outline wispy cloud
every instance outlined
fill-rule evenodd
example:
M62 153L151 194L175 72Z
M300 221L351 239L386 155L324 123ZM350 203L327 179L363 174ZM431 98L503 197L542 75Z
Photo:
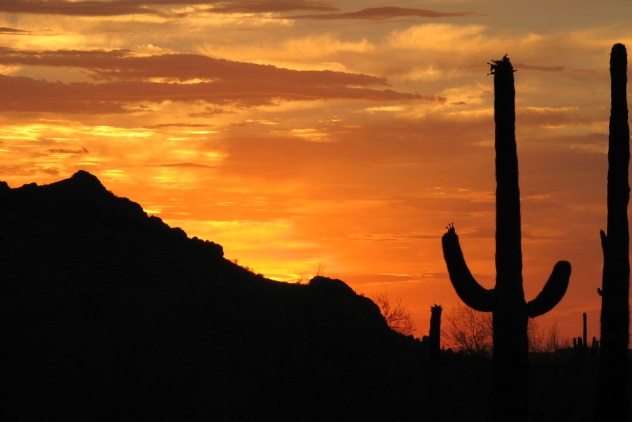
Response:
M360 99L376 101L424 99L435 100L440 98L385 89L387 81L383 78L351 73L328 71L300 71L284 69L273 66L223 60L192 54L173 54L157 56L135 57L128 51L25 51L3 48L0 57L0 64L10 65L68 67L83 69L95 78L97 82L62 83L55 81L38 80L21 76L0 76L0 86L4 94L0 102L0 110L88 112L118 112L130 109L124 104L141 102L182 101L201 101L224 104L232 102L245 105L269 104L276 99L298 100L323 99Z
M284 12L297 10L330 11L335 9L327 4L311 0L246 0L242 1L234 0L223 1L185 0L126 0L104 1L93 0L83 1L53 0L12 0L0 2L0 12L11 13L53 15L84 16L113 16L139 14L164 14L160 7L169 6L184 6L199 5L210 6L207 10L219 13L249 13Z
M391 7L377 7L375 8L366 8L358 11L315 14L292 16L295 19L335 20L351 19L372 20L383 20L404 17L437 18L452 17L463 17L475 15L473 12L442 12L426 9Z
M297 100L324 99L360 99L377 101L386 100L402 100L423 99L420 95L403 93L391 90L380 90L342 86L335 84L315 86L278 83L260 83L254 74L247 80L236 80L221 82L184 84L157 83L137 81L129 81L98 83L65 83L36 80L24 77L14 77L0 76L0 88L3 93L0 103L0 111L38 111L84 113L102 113L132 111L135 107L125 106L131 103L173 101L202 101L219 104L234 103L246 106L269 104L276 99Z
M133 56L130 50L96 51L74 50L42 51L17 50L6 48L0 48L0 64L49 66L81 68L90 72L95 78L105 80L125 80L155 78L166 78L178 81L185 81L197 79L212 80L247 80L255 74L260 83L275 83L281 85L293 84L328 85L387 85L387 79L359 74L329 71L300 71L284 69L278 67L212 58L207 56L191 54L171 54L139 57Z
M516 63L514 67L517 69L522 69L539 71L546 72L561 72L569 69L565 66L557 65L533 65L521 63Z
M13 28L7 27L0 27L0 34L20 34L25 32L25 31Z
M83 16L112 16L130 14L138 14L155 13L147 7L148 2L130 1L125 0L117 1L83 1L79 2L62 0L13 0L0 2L0 12L11 13L41 14L60 15ZM174 3L179 3L174 0Z
M320 1L306 0L248 0L242 1L237 0L233 1L220 1L213 4L212 11L220 13L251 13L274 12L287 12L297 10L330 11L336 10L336 8ZM203 3L208 4L208 1Z

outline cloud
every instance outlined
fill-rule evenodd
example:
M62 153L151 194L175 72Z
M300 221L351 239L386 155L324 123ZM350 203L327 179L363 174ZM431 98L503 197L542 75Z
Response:
M357 58L367 55L371 57L378 54L376 45L364 37L360 38L344 39L329 32L299 36L290 35L278 39L270 40L259 43L253 43L249 40L239 44L237 48L216 41L218 40L204 41L200 52L210 56L218 56L238 60L252 60L253 56L257 58L257 63L264 63L282 67L305 70L348 70L354 67L342 64L346 62L354 63L353 58Z
M203 164L195 163L184 162L180 163L165 163L153 165L156 167L179 168L206 169L210 168L214 168L217 166L212 166Z
M0 99L0 111L40 111L86 113L108 113L129 110L130 103L172 101L189 102L200 101L219 104L234 103L248 106L273 103L276 99L297 100L332 99L362 99L372 101L425 99L434 101L438 98L383 89L388 84L385 79L367 75L329 71L300 71L284 69L268 65L261 65L210 58L205 56L189 54L173 54L158 56L134 57L127 51L25 51L0 48L0 64L9 65L66 67L83 69L97 79L97 82L85 82L63 83L56 81L38 80L23 76L0 76L0 85L3 95Z
M41 14L60 15L83 16L112 16L130 14L140 14L155 13L146 6L148 2L130 1L123 0L119 1L83 1L79 2L60 0L53 0L49 1L39 0L15 0L0 2L0 12L9 13Z
M0 111L24 111L86 113L107 113L128 111L133 109L125 105L131 103L173 101L203 101L220 104L237 103L246 106L269 104L276 99L298 100L343 98L344 99L361 99L379 101L387 100L418 99L422 97L412 94L401 93L391 90L380 90L332 85L309 86L279 83L275 84L260 83L254 74L251 80L207 83L184 84L155 83L134 81L99 83L69 83L51 82L21 77L0 76L0 88L3 93L0 103Z
M78 148L51 148L47 151L52 154L63 154L76 155L87 154L90 152L84 147L80 147Z
M337 9L322 2L310 0L249 0L243 1L221 1L212 7L211 11L222 13L251 13L274 12L286 12L296 10L331 11Z
M432 10L412 8L390 7L378 7L374 8L367 8L353 12L348 12L328 13L291 16L294 19L336 20L350 19L373 20L383 20L404 17L439 18L446 17L463 17L475 15L469 12L440 12Z
M560 72L569 69L565 66L557 65L556 66L546 65L532 65L521 63L516 63L514 67L517 69L522 69L539 71L546 72Z
M224 1L192 0L126 0L104 1L91 0L85 1L51 0L13 0L0 2L0 12L9 13L51 15L84 16L112 16L142 14L153 14L160 15L165 13L159 9L165 6L211 5L211 7L205 10L220 13L250 13L283 12L297 10L327 11L336 9L321 2L310 0L247 0L243 1L232 0Z
M13 28L7 27L0 27L0 34L20 34L25 33L25 31Z
M414 274L345 274L345 281L349 283L360 285L367 283L380 284L402 283L406 282L415 281L421 276Z
M90 67L98 68L101 66L106 66L114 60L128 56L131 52L127 50L114 50L110 51L98 50L87 51L83 50L62 50L52 51L20 50L4 47L0 47L0 63L5 64L33 65L44 66L52 66L81 67L85 68Z
M188 81L197 79L208 80L246 80L255 75L260 83L299 84L308 84L317 86L323 84L367 86L368 85L387 85L386 79L366 75L331 71L300 71L284 69L269 65L263 65L225 60L192 54L171 54L140 57L132 56L130 50L96 51L75 50L37 51L16 50L8 48L0 48L0 64L11 65L21 65L67 67L87 69L95 78L106 80L126 80L156 78L164 78L176 81Z
M517 119L522 124L541 126L548 126L585 125L589 125L593 123L601 121L601 116L593 112L590 114L575 107L537 107L532 106L528 107L522 107L517 110Z

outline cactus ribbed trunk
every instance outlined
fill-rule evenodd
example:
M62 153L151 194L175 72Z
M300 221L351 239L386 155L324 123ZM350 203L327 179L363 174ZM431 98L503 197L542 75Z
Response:
M562 298L566 291L570 275L570 264L565 261L558 262L545 286L535 299L527 303L524 296L522 270L520 205L517 151L515 135L515 107L514 70L507 56L490 64L494 78L494 100L496 165L496 284L494 289L489 290L481 286L474 278L466 265L454 227L450 225L442 240L443 251L451 281L459 297L469 306L477 310L493 313L493 336L494 398L493 421L498 422L521 422L527 420L529 371L527 326L529 317L535 317L551 310Z
M515 136L515 104L514 71L508 60L498 62L494 70L494 89L495 93L494 110L495 123L496 175L497 184L496 195L496 305L493 315L493 340L495 408L494 421L510 421L525 420L527 411L528 360L527 314L523 288L522 273L521 232L517 150Z
M629 253L629 233L627 213L629 198L628 170L630 151L626 85L627 81L627 56L625 46L617 43L612 49L610 62L611 84L611 112L609 128L608 176L607 193L607 234L601 232L604 259L603 276L601 292L602 299L601 318L601 344L598 385L595 417L595 421L607 421L628 420L627 386L628 366L629 319L629 278L630 274Z

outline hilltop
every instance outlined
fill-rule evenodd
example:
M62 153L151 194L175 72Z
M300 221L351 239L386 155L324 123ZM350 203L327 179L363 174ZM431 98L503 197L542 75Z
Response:
M95 176L81 170L68 179L42 186L31 183L15 189L0 182L0 358L3 368L3 396L21 419L46 419L58 413L68 420L354 420L361 418L405 420L423 412L427 367L417 342L389 330L375 303L357 294L342 281L318 276L305 285L279 283L254 274L225 259L220 244L188 237L185 232L145 213L140 205L110 193Z

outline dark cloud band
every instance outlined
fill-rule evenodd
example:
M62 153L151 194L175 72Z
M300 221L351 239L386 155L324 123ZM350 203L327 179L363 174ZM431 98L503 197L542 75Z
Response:
M153 14L160 15L164 13L159 9L164 6L174 6L199 5L210 6L208 10L219 13L250 13L285 12L299 10L322 11L336 10L329 5L313 0L226 0L222 1L196 0L126 0L104 1L92 0L79 2L63 0L12 0L0 2L0 12L9 13L59 15L78 16L111 16L141 14Z
M351 12L325 13L294 16L291 18L298 19L331 20L360 19L363 20L383 20L395 18L406 17L434 18L457 17L463 17L475 15L469 12L442 12L425 9L390 7L380 7L378 8L368 8L357 11Z
M367 75L332 71L301 71L284 69L273 66L223 60L192 54L173 54L157 56L135 57L127 50L103 51L29 51L0 48L0 64L10 65L66 67L80 69L92 76L95 82L64 83L13 76L0 76L0 111L40 111L90 113L125 112L131 103L169 101L201 101L218 104L236 103L248 106L273 103L276 99L295 100L340 99L362 99L371 101L420 100L443 101L441 98L401 92L388 89L386 79Z

